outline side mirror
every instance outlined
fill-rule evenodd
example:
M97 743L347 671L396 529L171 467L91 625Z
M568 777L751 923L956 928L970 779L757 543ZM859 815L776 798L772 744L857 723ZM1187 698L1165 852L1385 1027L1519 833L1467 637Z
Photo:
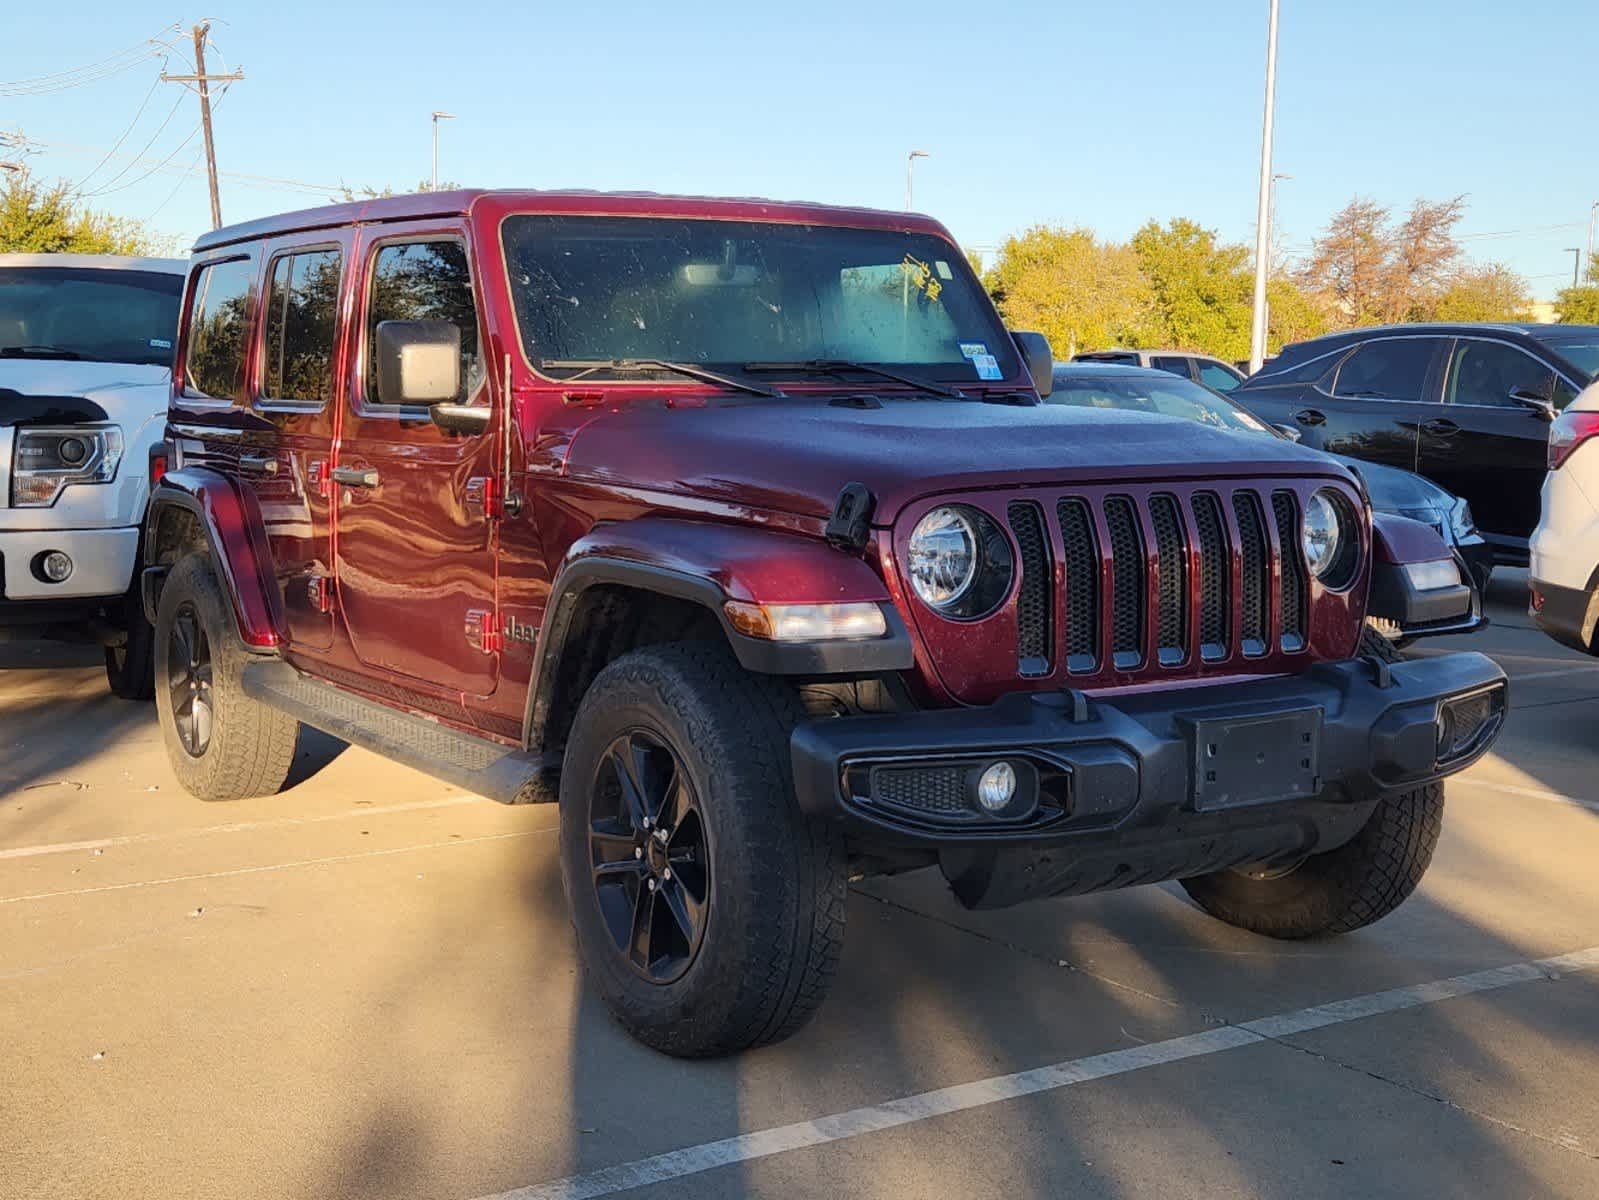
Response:
M1508 395L1512 401L1525 407L1550 422L1556 419L1558 412L1549 397L1526 387L1516 387L1511 389Z
M487 430L491 422L492 409L485 405L467 405L455 403L439 403L429 406L429 416L434 425L448 432L464 434L480 434Z
M1302 431L1295 426L1286 424L1272 424L1271 428L1289 441L1297 443L1302 440Z
M377 324L372 351L376 364L378 402L390 405L448 405L459 397L461 386L461 361L460 330L453 322L438 320L387 320Z
M1046 337L1040 333L1027 331L1012 331L1011 336L1027 367L1040 397L1048 397L1052 391L1054 362L1051 349Z

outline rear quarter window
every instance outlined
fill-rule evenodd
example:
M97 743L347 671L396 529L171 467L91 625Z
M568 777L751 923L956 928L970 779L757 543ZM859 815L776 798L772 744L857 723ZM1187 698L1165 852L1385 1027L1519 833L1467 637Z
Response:
M200 266L195 279L185 362L184 394L228 401L238 400L242 393L242 370L249 323L249 297L255 274L254 261L245 257Z

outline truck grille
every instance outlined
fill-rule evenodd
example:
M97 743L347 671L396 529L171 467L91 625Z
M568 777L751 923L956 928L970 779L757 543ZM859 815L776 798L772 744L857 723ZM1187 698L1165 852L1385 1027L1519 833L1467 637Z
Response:
M1308 647L1309 577L1300 552L1299 498L1295 489L1246 486L1176 490L1142 489L1059 497L1052 504L1012 500L1005 512L1020 550L1016 626L1018 674L1090 677L1196 664L1263 657L1274 651L1293 653ZM1057 589L1054 566L1058 554L1064 580Z

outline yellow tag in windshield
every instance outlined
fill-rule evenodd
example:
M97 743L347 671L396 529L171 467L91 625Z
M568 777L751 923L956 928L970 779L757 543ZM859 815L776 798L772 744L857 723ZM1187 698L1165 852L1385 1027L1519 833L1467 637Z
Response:
M908 280L924 293L930 301L937 302L941 293L943 285L928 264L907 253L901 264L901 268Z

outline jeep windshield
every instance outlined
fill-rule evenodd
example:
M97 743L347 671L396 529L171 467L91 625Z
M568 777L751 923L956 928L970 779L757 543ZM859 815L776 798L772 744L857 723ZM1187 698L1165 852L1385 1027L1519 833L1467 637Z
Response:
M809 225L699 219L520 215L503 222L503 245L521 338L530 363L552 379L681 378L674 363L714 370L738 380L755 371L771 382L815 378L839 386L921 386L949 396L954 386L1013 381L1020 372L1016 352L969 266L950 243L928 234Z
M183 279L182 275L140 270L29 266L0 268L0 360L19 358L99 361L166 366L171 364Z

